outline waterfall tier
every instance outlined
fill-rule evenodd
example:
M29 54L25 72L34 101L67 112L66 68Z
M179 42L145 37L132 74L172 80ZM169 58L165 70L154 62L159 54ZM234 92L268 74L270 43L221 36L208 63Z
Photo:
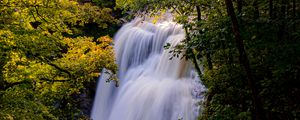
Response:
M109 76L106 74L102 74L99 80L92 112L91 117L95 120L176 120L180 119L187 120L195 120L199 112L199 107L198 102L204 97L200 94L204 89L196 74L193 70L190 62L180 57L171 59L172 55L169 50L165 50L163 46L167 43L171 43L171 47L177 45L184 39L185 35L181 25L179 25L173 22L162 22L155 24L137 19L136 19L131 22L126 24L119 30L114 39L115 41L115 50L117 63L119 66L118 77L120 81L120 86L118 89L111 84L106 82Z

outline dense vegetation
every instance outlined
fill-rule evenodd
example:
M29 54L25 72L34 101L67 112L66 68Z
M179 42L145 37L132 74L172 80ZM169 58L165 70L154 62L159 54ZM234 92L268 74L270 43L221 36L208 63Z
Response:
M111 36L115 33L120 15L120 11L113 7L122 9L130 15L138 13L155 13L170 10L174 15L176 21L184 25L186 40L174 50L174 54L185 51L185 56L193 62L195 68L198 72L203 83L208 89L205 94L206 98L205 103L201 103L204 107L199 116L199 120L232 119L255 119L259 120L290 119L300 119L300 67L299 63L300 59L300 1L294 0L168 0L83 0L74 1L68 0L0 0L0 119L88 119L89 110L85 109L90 106L93 94L91 88L94 88L95 81L103 67L115 72L117 68L114 62ZM199 67L204 64L204 71Z
M105 68L115 71L117 67L114 62L112 44L112 40L107 32L112 31L110 27L118 22L111 14L112 9L99 6L95 6L90 3L82 3L66 0L55 1L45 0L1 0L0 9L0 105L0 119L72 119L87 118L89 111L85 107L90 107L92 94L89 89L95 84L95 78L99 77L101 70Z

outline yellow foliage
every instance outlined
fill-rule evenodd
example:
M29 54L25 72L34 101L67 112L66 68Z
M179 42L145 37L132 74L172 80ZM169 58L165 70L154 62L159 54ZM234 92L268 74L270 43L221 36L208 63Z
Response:
M71 99L71 95L79 94L83 88L85 83L95 83L95 78L99 77L100 73L103 68L109 69L115 72L117 68L113 54L112 39L108 36L104 36L97 39L90 37L73 37L78 35L76 30L78 26L82 27L89 23L97 24L99 28L103 29L107 28L109 24L118 22L110 15L111 9L98 7L91 4L79 4L75 1L65 0L0 0L0 71L0 119L6 118L9 119L28 119L34 115L38 119L57 119L51 114L62 115L55 113L61 109L53 107L53 104L62 100ZM27 105L27 109L19 109ZM8 87L1 83L9 84ZM30 108L38 108L36 111ZM17 84L14 86L9 86L11 84ZM7 99L15 99L10 101Z

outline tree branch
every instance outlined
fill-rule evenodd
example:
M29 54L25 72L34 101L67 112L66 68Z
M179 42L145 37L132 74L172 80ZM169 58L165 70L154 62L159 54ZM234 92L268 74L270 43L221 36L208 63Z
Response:
M63 82L72 81L69 79L57 80L53 79L41 78L40 79L40 80L52 82Z
M248 85L251 90L252 93L251 94L253 105L255 110L255 114L256 120L264 120L264 113L258 93L258 89L256 83L256 82L252 74L252 73L248 57L247 56L242 38L240 32L240 30L236 15L235 14L233 5L232 0L225 0L228 15L231 19L232 26L232 30L234 34L236 45L237 49L238 47L240 65L245 71L246 72Z
M29 84L32 82L28 81L23 81L11 83L5 82L7 81L2 81L0 86L0 90L5 90L14 86L22 84Z
M53 63L49 60L48 59L44 59L40 57L36 57L37 59L53 67L58 70L67 74L68 74L69 77L74 78L74 77L69 71L64 69Z

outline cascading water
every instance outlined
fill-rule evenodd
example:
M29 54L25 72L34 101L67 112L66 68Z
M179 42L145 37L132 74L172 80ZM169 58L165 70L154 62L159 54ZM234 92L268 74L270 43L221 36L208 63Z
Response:
M199 112L199 107L198 102L204 97L200 94L204 89L197 76L193 71L192 67L187 60L174 57L174 58L170 60L171 54L163 48L166 43L170 43L173 46L177 45L185 36L182 26L172 22L162 22L155 24L137 19L123 26L118 32L115 37L115 48L117 64L119 65L118 77L120 81L120 87L116 88L113 84L105 83L109 76L106 73L101 75L96 94L93 108L91 118L95 120L176 120L180 119L187 120L195 120Z

